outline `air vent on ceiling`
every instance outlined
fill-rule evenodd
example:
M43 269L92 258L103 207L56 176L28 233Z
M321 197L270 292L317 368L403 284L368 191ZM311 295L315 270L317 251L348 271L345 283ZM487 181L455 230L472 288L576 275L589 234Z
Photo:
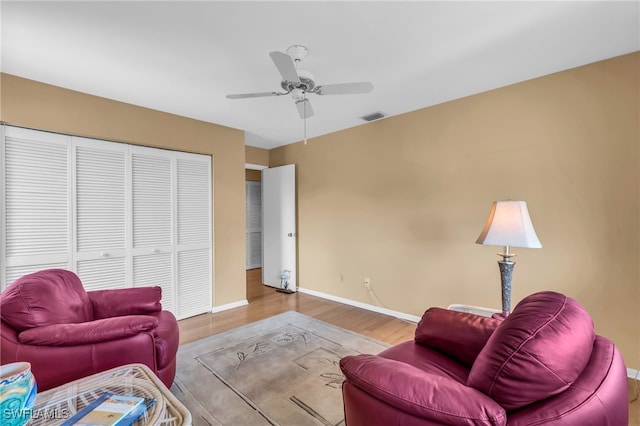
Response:
M380 119L385 117L386 116L382 113L380 112L376 112L371 114L363 116L361 118L366 121L369 122Z

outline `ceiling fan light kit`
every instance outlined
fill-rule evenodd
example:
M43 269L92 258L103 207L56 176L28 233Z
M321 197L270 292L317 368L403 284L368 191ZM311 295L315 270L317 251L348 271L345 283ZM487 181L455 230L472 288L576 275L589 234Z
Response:
M369 82L342 83L325 85L317 85L311 73L296 67L308 55L308 49L301 45L292 45L287 49L286 53L275 51L269 53L271 58L282 77L280 85L284 92L267 92L236 94L228 94L226 98L235 99L254 98L259 97L280 96L290 94L298 110L299 115L303 119L313 116L313 110L310 102L306 95L310 93L318 95L359 94L370 93L373 89L373 84Z

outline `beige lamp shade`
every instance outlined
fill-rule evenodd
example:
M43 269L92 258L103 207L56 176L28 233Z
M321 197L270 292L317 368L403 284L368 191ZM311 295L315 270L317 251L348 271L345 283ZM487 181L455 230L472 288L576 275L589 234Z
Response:
M510 247L539 248L543 247L537 236L531 221L527 206L526 201L497 201L493 202L487 221L476 242L478 244Z

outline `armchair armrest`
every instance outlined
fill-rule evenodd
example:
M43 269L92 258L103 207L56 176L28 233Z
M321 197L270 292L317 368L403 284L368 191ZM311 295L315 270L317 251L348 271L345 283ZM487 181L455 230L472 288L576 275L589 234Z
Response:
M435 424L460 425L506 425L506 413L503 408L487 396L476 390L445 376L434 375L402 362L373 355L346 356L340 360L340 367L348 382L378 399L404 412L427 420Z
M415 341L444 353L470 368L478 355L495 329L501 324L502 319L494 318L434 307L427 310L418 324L415 333Z
M93 306L94 319L99 319L129 315L142 315L163 310L160 301L162 297L162 289L158 286L151 287L141 287L118 289L88 291L87 293Z
M107 318L83 323L57 324L33 328L22 331L18 336L18 340L21 344L40 346L74 346L91 344L125 338L155 329L158 325L158 319L151 316L123 316L125 317Z

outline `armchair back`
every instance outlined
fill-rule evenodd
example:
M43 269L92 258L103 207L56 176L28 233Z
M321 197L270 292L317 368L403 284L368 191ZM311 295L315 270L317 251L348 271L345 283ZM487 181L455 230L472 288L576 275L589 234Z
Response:
M61 269L50 269L20 277L5 289L0 300L0 318L19 332L30 328L58 324L80 323L93 320L93 309L89 297L77 275L73 272Z
M473 364L466 384L485 393L509 411L515 410L565 391L577 380L589 362L594 345L595 335L593 321L585 309L575 300L555 292L546 291L532 294L521 301L511 314L491 336Z

